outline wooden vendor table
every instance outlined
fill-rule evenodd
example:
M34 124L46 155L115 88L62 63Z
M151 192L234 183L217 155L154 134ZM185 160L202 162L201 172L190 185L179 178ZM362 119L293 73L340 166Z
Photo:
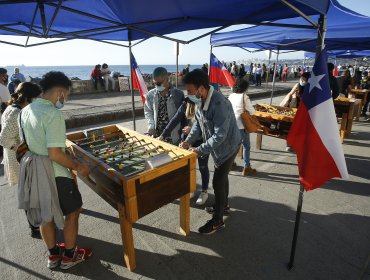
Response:
M354 108L355 101L349 98L339 97L338 98L334 100L334 106L337 118L341 118L340 135L340 137L343 144L343 142L345 137L350 137L350 135L352 127Z
M350 93L350 98L352 97L356 99L360 100L359 107L359 108L357 111L356 117L356 121L360 121L359 120L361 114L362 108L366 102L367 98L368 93L369 95L370 90L364 89L352 89Z
M262 146L262 136L265 135L273 137L282 139L286 139L290 128L294 119L295 114L298 109L278 106L274 106L265 104L256 104L255 108L256 112L255 115L261 124L267 128L263 132L257 133L256 148L260 150Z
M124 260L129 270L135 269L136 263L132 230L132 225L140 218L179 198L180 198L180 232L185 235L190 234L190 192L196 191L196 155L188 151L145 135L127 129L118 125L113 125L98 129L94 129L83 132L72 133L67 135L67 151L79 161L90 165L91 169L90 176L80 178L102 198L118 211L122 236Z

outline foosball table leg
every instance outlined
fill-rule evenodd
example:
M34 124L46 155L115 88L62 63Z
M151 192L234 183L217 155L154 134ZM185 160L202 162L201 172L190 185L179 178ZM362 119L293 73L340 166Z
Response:
M343 143L346 133L347 125L347 114L343 114L342 116L340 130L340 134L341 142Z
M190 195L188 192L187 194L181 197L180 198L180 233L186 236L188 236L190 232Z
M261 150L262 144L262 137L263 135L259 133L257 133L256 140L256 149Z
M121 232L122 239L123 245L124 260L127 267L130 271L134 270L136 267L136 261L134 248L134 244L132 230L132 224L127 220L124 206L120 205L122 206L118 206L119 215Z

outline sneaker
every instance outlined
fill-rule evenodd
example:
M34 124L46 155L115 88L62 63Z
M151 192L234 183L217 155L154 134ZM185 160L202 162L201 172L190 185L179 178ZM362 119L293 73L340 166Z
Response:
M48 255L48 260L47 267L50 269L56 268L60 263L61 262L64 249L64 243L56 244L56 245L59 249L59 254L55 255Z
M286 150L288 152L292 152L294 150L290 147L286 147L285 151Z
M208 197L208 193L206 191L202 191L199 196L197 200L196 199L196 204L198 205L202 205L207 201Z
M205 207L206 212L210 214L213 214L215 211L215 206L213 205L211 206ZM224 211L223 215L226 216L230 215L230 207L231 206L227 205L224 207Z
M194 198L195 196L195 192L191 192L190 195L190 199Z
M226 227L223 221L219 221L212 219L208 221L207 222L204 226L203 226L198 229L198 232L202 234L209 235L214 233Z
M60 268L64 270L68 269L82 262L92 255L93 252L91 248L81 248L76 246L73 258L70 258L64 255L63 256L61 263Z
M256 175L257 172L256 169L251 168L253 167L247 166L249 167L244 167L242 172L242 176Z

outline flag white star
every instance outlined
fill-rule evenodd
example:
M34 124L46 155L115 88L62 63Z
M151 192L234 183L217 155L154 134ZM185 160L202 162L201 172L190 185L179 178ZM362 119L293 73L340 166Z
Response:
M310 86L309 91L310 92L316 87L321 90L322 90L322 89L319 82L320 82L320 80L326 75L324 74L315 76L314 72L312 70L311 75L311 76L308 81L308 82Z
M214 61L216 65L218 62L218 60L215 56Z

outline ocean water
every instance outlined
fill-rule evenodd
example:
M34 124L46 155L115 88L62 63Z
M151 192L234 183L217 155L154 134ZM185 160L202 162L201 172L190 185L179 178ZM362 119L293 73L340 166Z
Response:
M82 80L90 79L90 74L94 67L94 65L83 65L79 66L16 66L21 69L19 70L26 78L30 76L31 78L41 77L49 71L60 71L65 73L69 78L76 77ZM155 68L161 66L166 68L168 72L176 73L176 65L139 65L140 69L143 74L151 74ZM129 65L109 65L110 70L113 72L118 72L122 75L128 76L130 72L129 71ZM6 66L9 75L13 73L15 66ZM200 68L202 65L193 65L190 69ZM185 65L179 65L179 71L182 71L183 68L185 68Z

